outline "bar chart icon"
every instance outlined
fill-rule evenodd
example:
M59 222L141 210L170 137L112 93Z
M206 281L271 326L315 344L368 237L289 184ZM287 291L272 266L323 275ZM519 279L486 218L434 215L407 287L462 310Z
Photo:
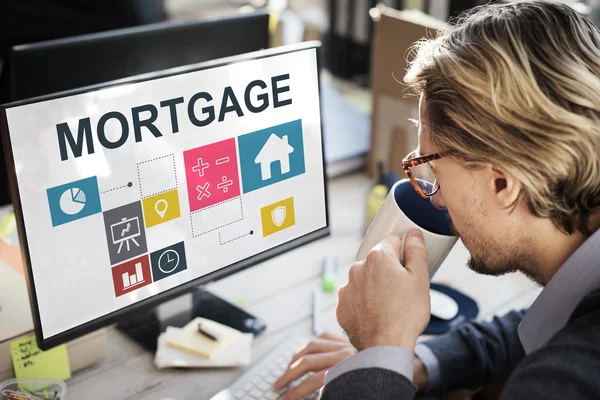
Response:
M142 263L138 261L135 265L135 274L130 275L128 271L122 274L123 288L128 289L133 287L144 283L144 277L142 269Z
M120 296L152 283L150 264L149 259L147 254L118 265L112 268L113 283L116 297Z

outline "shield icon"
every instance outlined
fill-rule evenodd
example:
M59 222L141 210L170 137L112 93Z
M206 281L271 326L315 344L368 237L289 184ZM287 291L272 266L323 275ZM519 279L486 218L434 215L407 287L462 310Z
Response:
M286 207L284 206L277 206L272 212L272 219L273 223L279 227L281 227L283 224L286 218L287 213L286 211Z

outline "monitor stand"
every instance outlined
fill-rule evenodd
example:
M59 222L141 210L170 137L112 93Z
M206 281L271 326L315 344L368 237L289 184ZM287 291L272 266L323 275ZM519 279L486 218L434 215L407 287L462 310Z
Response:
M116 328L150 351L155 352L157 348L158 336L165 331L168 326L175 327L183 327L196 317L203 317L223 324L244 332L258 334L264 330L266 326L263 320L250 314L234 305L201 288L196 288L192 293L184 295L156 307L138 312L118 322Z

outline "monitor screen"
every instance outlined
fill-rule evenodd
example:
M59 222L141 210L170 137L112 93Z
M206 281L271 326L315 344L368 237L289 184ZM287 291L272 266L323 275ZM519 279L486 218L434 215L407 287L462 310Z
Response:
M26 262L35 324L39 344L45 349L115 321L125 313L158 304L203 283L220 278L329 233L328 225L319 93L318 42L261 51L214 62L143 77L128 83L114 83L5 106L3 113L3 137L14 180L13 195Z

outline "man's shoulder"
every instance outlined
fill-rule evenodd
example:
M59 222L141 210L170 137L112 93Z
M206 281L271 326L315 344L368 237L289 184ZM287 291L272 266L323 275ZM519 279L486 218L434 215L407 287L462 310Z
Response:
M600 349L600 342L598 339L600 336L600 287L586 296L577 306L571 315L566 325L548 342L549 347L571 345L587 346Z
M523 359L511 375L506 385L502 398L509 399L557 398L580 399L600 399L600 382L597 377L600 366L600 296L600 289L591 293L582 300L573 313L567 324L559 331L542 347Z

